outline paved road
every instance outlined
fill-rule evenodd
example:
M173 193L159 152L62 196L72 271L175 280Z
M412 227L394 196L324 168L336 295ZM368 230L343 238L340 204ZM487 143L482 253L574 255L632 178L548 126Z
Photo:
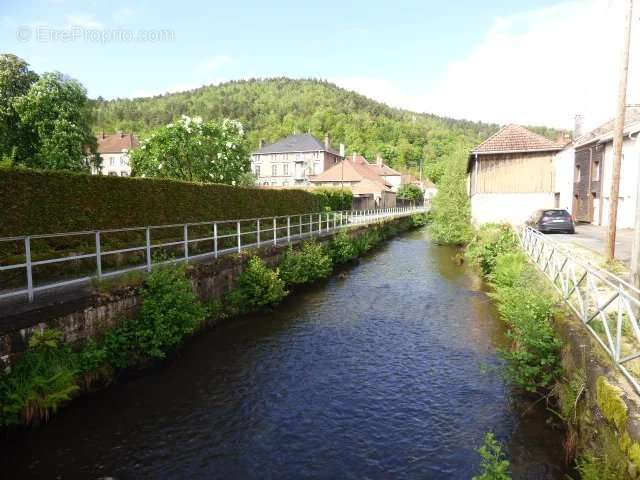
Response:
M606 247L606 240L607 228L599 226L587 224L578 224L576 227L576 234L553 234L552 239L565 243L574 243L604 255ZM620 261L628 265L630 264L631 256L632 237L633 229L619 229L617 232L615 258Z

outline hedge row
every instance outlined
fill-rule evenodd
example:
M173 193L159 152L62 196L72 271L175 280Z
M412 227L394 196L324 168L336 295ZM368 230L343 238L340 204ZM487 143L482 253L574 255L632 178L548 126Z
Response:
M64 172L0 169L0 236L49 233L220 220L264 217L318 211L322 209L322 199L310 193L300 190L275 190L236 187L214 184L199 184L168 180L103 176Z

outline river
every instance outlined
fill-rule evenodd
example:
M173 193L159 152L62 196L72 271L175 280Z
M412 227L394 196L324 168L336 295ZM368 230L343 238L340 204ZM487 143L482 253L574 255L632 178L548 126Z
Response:
M479 456L476 451L487 431L496 432L510 458L515 479L563 479L562 433L547 426L543 410L534 408L524 414L501 375L496 349L505 342L503 329L478 277L451 261L452 250L431 244L424 229L397 237L354 266L323 283L291 297L274 312L225 323L192 339L180 353L160 368L78 400L55 416L45 427L25 432L4 448L7 478L87 479L109 477L121 479L153 478L208 479L280 478L411 479L468 479L478 472Z

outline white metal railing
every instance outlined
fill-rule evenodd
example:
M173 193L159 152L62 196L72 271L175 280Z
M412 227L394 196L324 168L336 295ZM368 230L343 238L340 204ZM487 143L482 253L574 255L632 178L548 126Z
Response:
M24 271L24 280L18 287L0 283L0 300L24 296L32 303L36 293L57 288L120 275L137 270L151 271L154 265L171 262L190 261L209 257L216 258L226 254L269 245L289 244L300 239L325 235L350 226L370 224L386 219L402 217L427 211L426 206L409 206L372 210L361 210L313 213L273 217L113 229L0 238L0 246L10 243L19 244L22 249L19 262L3 264L0 259L0 273ZM84 239L84 252L40 259L34 257L33 246L35 241L58 241L72 238ZM61 280L37 283L34 278L34 269L41 266L83 261L92 262L90 271L73 278L72 272L64 271ZM138 254L142 260L139 264L122 268L118 266L108 272L105 268L105 260L129 254ZM114 242L105 241L105 237L123 233L138 236L139 240L119 248L108 248ZM173 247L180 251L180 257L153 262L153 252ZM163 241L169 233L157 238L157 231L173 231L172 241Z
M566 247L543 235L530 227L526 226L521 229L520 239L522 246L536 266L543 272L559 292L565 302L580 319L640 394L640 328L638 322L638 314L640 310L640 291L619 277L587 261L578 258Z

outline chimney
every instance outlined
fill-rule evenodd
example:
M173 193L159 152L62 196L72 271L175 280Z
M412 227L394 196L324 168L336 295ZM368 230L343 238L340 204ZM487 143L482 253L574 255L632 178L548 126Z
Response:
M344 158L345 156L345 146L342 142L340 145L340 151L339 149L340 156Z
M325 137L324 141L325 149L329 149L330 147L330 141L329 134L327 133L325 133Z
M106 137L104 130L102 133L102 139L105 139Z
M584 119L582 114L579 113L575 115L574 122L574 138L577 138L583 135L583 123Z
M262 139L260 139L259 142L259 149L262 149L264 144L264 140Z
M376 163L378 167L382 167L383 165L383 159L381 155L381 154L378 153L376 156Z

